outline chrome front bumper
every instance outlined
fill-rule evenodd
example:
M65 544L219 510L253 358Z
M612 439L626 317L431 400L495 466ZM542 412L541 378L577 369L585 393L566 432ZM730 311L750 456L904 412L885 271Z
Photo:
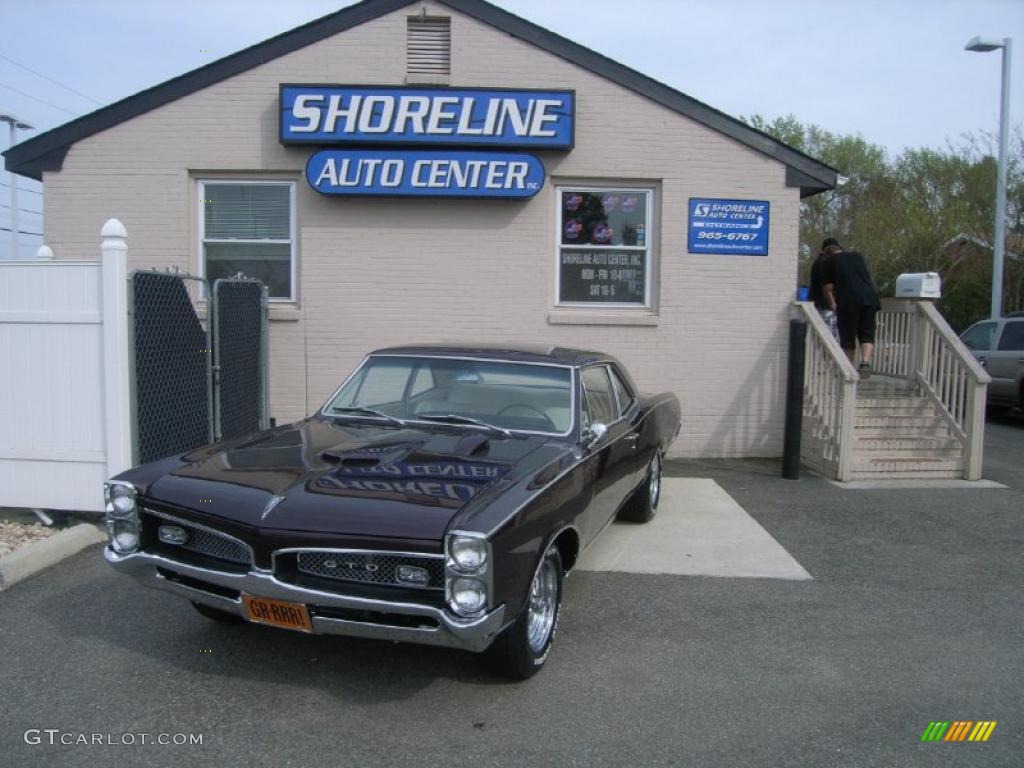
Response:
M229 573L186 564L157 555L141 552L120 556L107 546L103 556L112 567L135 578L145 586L165 590L197 603L247 618L241 599L228 597L171 580L159 572L158 568L184 577L253 596L326 607L421 617L436 625L414 627L322 616L310 611L314 634L332 634L451 647L476 652L485 650L504 626L504 605L477 619L461 619L433 606L369 599L310 589L282 582L268 572L254 570L244 573Z

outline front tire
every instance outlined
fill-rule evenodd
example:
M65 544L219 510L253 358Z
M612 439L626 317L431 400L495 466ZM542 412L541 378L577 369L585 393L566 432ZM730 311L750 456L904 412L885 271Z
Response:
M549 654L557 631L564 575L560 553L553 541L544 554L535 572L526 605L515 622L500 635L486 652L488 664L499 674L515 680L524 680L533 676L544 664Z
M619 512L618 517L621 521L636 523L646 523L653 519L657 512L661 492L663 461L661 451L657 450L652 459L643 484L634 492L633 497L629 499Z

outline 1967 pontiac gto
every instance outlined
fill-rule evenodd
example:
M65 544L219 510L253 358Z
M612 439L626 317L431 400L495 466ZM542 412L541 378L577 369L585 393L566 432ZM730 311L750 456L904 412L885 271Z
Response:
M664 452L680 430L680 406L674 395L642 396L620 363L606 354L561 348L414 346L373 351L316 414L304 420L133 468L106 483L107 562L145 584L186 597L203 616L221 621L250 621L294 630L448 646L486 654L501 673L517 678L528 678L544 664L557 630L563 579L589 544L616 518L642 524L657 513Z

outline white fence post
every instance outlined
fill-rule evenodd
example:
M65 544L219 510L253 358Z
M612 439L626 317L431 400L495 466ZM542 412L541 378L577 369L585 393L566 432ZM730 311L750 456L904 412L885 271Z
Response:
M102 227L102 299L103 333L104 418L107 477L117 474L132 466L130 408L127 287L127 231L119 219L110 219Z

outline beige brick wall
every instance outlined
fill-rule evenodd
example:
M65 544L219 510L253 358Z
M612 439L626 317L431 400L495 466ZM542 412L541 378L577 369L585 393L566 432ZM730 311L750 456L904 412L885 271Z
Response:
M271 325L272 410L279 421L296 419L315 409L370 348L391 344L442 340L529 341L602 349L620 357L645 390L674 390L682 403L685 425L672 453L687 456L776 456L781 453L788 304L795 288L800 192L784 185L785 166L730 139L518 39L440 7L435 12L452 15L452 85L576 89L577 95L576 147L569 153L541 153L550 178L534 200L340 200L318 196L300 177L310 150L282 148L276 136L279 82L403 83L406 9L275 60L79 142L68 152L62 171L45 173L46 240L60 259L95 255L99 227L113 215L128 227L131 267L168 266L198 272L195 177L224 173L286 173L298 179L299 269L298 301L294 308L274 308ZM647 184L655 187L654 296L657 326L552 324L555 272L555 184L561 180ZM769 256L697 256L686 253L687 201L693 196L762 199L772 203Z

